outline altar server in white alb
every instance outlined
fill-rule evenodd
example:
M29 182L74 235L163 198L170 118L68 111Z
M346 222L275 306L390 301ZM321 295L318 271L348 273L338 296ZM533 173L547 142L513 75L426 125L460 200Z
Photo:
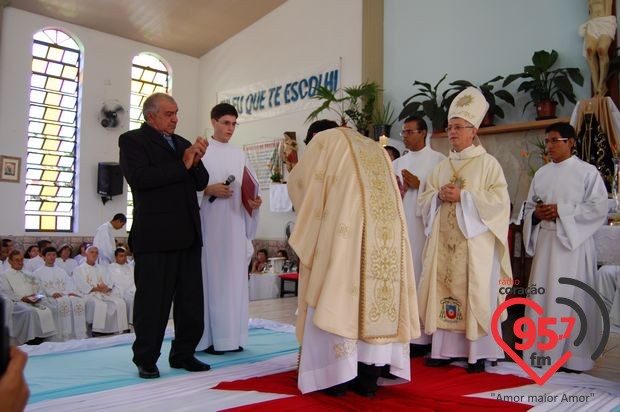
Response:
M419 293L420 309L426 333L433 334L431 356L426 363L429 367L449 364L454 358L465 357L468 362L468 372L477 373L485 370L485 358L492 361L504 357L504 353L492 336L491 321L495 308L506 299L500 292L500 280L506 282L512 278L507 242L510 207L507 185L501 166L482 146L473 144L479 126L489 106L481 92L477 88L469 87L456 96L449 109L447 132L451 147L448 158L440 163L428 177L426 187L418 201L424 216L429 237L424 251L423 270Z
M90 324L92 321L92 331L99 333L121 333L128 329L127 312L125 301L112 293L114 285L105 267L96 263L98 256L98 251L96 246L91 246L86 249L86 260L74 270L74 278L76 286L78 290L92 306L87 307L87 319Z
M418 195L425 190L427 177L437 165L447 157L426 145L426 139L428 128L424 119L418 116L410 116L404 120L401 133L405 147L410 151L392 162L393 168L401 183L401 191L403 195L403 206L407 224L416 281L418 287L422 273L422 252L426 239L423 220L418 203ZM420 337L413 340L410 353L412 357L425 355L430 350L431 336L424 334L423 329Z
M564 334L567 325L559 320L563 317L574 317L576 320L569 338L560 340L551 350L541 351L537 344L522 353L524 358L529 363L534 351L538 357L549 356L553 363L569 350L573 354L560 370L569 371L587 371L595 365L591 357L600 341L601 313L593 298L581 288L558 282L559 278L574 279L596 289L596 253L593 236L605 221L607 213L607 193L603 180L595 167L572 155L572 150L575 144L575 131L570 124L561 122L550 125L546 130L545 144L552 161L539 169L532 180L525 209L523 234L527 253L534 256L530 278L530 288L544 289L544 294L532 294L528 296L543 308L544 312L541 316L528 306L524 316L531 318L536 326L540 317L557 319L557 323L545 326L549 330L553 330L556 335ZM574 345L578 332L584 328L577 313L570 306L555 302L560 297L571 300L581 307L587 319L587 334L579 346Z
M115 258L115 262L108 265L107 269L114 285L114 289L117 294L124 299L128 310L128 323L133 324L133 313L134 299L136 288L134 278L134 266L129 264L128 261L127 251L123 248L119 247L114 252Z
M0 294L8 300L10 316L9 321L10 335L18 345L36 338L47 338L56 334L56 326L54 320L53 306L43 294L43 289L38 278L23 271L24 258L20 251L12 250L7 258L11 268L0 274Z
M93 241L93 245L98 248L99 254L98 263L100 264L107 265L115 261L114 256L114 252L116 248L116 243L114 235L114 232L121 229L126 223L126 217L123 213L118 213L113 216L111 221L105 223L98 227L95 233Z
M57 250L53 247L46 247L43 252L45 262L44 266L38 269L34 274L41 282L46 295L49 297L55 308L56 322L58 332L52 339L62 341L70 339L82 339L87 337L86 316L86 302L75 288L74 284L64 270L54 265L57 255Z
M211 109L211 122L213 129L213 135L209 142L209 148L202 160L209 174L209 184L200 195L200 212L203 234L202 262L204 297L204 332L197 349L213 354L221 354L231 351L235 352L242 351L248 336L248 266L253 253L252 239L255 235L259 217L259 208L262 202L261 197L249 198L250 215L242 203L241 187L245 168L257 179L244 151L229 142L237 125L238 114L233 105L221 103Z
M419 317L417 309L415 282L405 219L399 191L388 154L378 143L346 127L318 132L289 176L288 190L297 214L297 221L289 242L300 259L300 279L296 333L301 346L298 386L302 393L323 390L334 397L344 395L350 389L363 396L372 397L376 394L379 375L382 369L403 380L411 380L409 352L409 341L419 335Z

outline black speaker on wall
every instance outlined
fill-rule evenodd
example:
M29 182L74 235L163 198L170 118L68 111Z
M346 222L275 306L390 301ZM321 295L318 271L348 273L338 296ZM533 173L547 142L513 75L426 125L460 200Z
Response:
M119 195L123 193L123 177L119 163L105 162L98 163L97 188L97 192L101 197L104 204L114 196Z

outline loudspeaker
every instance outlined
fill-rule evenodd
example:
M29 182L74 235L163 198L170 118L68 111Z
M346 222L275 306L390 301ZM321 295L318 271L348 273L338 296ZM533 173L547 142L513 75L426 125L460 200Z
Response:
M123 193L123 176L119 163L101 162L98 165L97 188L97 193L103 197L111 198L113 196L119 195Z

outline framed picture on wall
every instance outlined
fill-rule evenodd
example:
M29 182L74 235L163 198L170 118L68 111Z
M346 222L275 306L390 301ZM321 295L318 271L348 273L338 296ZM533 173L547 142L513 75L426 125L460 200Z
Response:
M20 177L21 159L18 157L0 156L0 181L13 182L20 182Z

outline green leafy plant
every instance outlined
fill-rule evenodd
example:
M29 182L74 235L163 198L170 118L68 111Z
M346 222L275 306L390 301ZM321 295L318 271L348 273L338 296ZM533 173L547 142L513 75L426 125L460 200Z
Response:
M379 108L375 112L372 121L373 125L385 125L392 126L396 119L395 120L394 114L395 116L394 110L390 102L385 103Z
M491 117L496 116L503 119L505 115L504 111L498 103L497 98L515 107L515 101L513 95L505 89L494 90L495 88L495 83L503 79L503 76L497 76L492 79L485 82L477 86L470 82L465 80L459 80L449 83L452 87L446 90L443 95L448 108L456 96L462 91L468 87L477 87L482 93L489 105L488 113Z
M351 86L339 90L335 93L328 88L321 86L316 87L313 98L322 101L321 105L309 114L305 122L309 122L317 119L320 113L326 110L331 111L337 114L340 120L340 125L345 126L349 120L353 123L358 131L363 133L368 131L369 126L372 120L375 103L380 89L377 83L373 82L366 82L359 85ZM339 91L342 97L336 97Z
M537 137L535 141L531 144L534 146L533 151L530 151L528 143L525 144L525 148L521 149L520 156L527 159L528 173L529 177L533 177L537 170L542 166L550 162L551 160L547 150L547 147L542 138ZM532 163L533 160L534 166Z
M523 112L531 102L537 105L540 101L549 101L557 103L563 106L566 100L576 104L576 99L573 88L573 83L582 86L584 79L579 68L560 68L552 69L558 58L558 53L554 50L548 52L544 50L540 50L535 52L532 57L532 65L524 66L523 72L509 75L505 79L502 86L505 87L518 79L523 79L517 90L519 92L529 93L531 99L524 105Z
M429 83L415 81L412 85L417 87L418 91L403 102L403 108L399 115L399 121L411 116L415 115L422 116L427 116L431 121L434 130L443 130L447 122L447 110L449 106L447 105L443 95L438 95L438 89L440 85L447 77L447 73L433 86Z

